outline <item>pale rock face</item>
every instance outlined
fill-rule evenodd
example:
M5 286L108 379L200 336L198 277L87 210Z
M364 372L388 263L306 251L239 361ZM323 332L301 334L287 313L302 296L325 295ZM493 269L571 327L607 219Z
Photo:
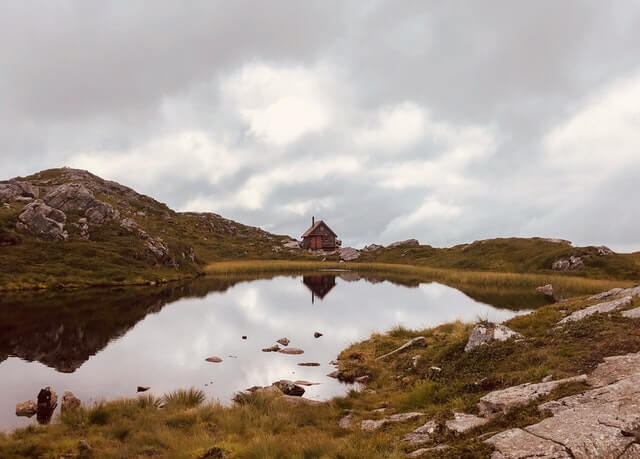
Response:
M374 252L380 250L384 248L382 245L375 244L371 244L364 247L363 247L362 251L367 252Z
M627 296L619 299L601 303L576 311L568 316L561 320L558 324L563 324L568 322L579 321L591 315L599 313L608 313L624 307L632 303L632 296Z
M494 341L505 341L511 338L522 338L522 335L507 327L500 324L489 323L485 324L479 324L475 326L469 339L465 347L465 353L476 347L490 343Z
M52 191L44 197L45 203L66 213L75 213L87 217L90 223L97 224L102 224L108 219L119 219L119 213L111 205L98 200L94 197L93 193L81 184L73 183L61 185Z
M419 412L409 412L407 413L401 413L392 415L388 417L383 418L379 420L365 420L361 421L361 429L367 431L374 431L379 429L386 425L391 423L395 423L406 422L414 420L420 417L424 416L424 414Z
M502 432L491 437L485 441L496 448L490 459L523 459L528 458L555 459L570 458L572 457L564 447L552 441L541 438L534 435L519 428L515 428Z
M587 377L587 383L594 387L599 387L614 383L628 377L640 372L640 352L617 356L605 357L603 363L599 364L593 372Z
M631 319L640 319L640 307L625 311L621 312L622 316Z
M409 239L407 240L394 242L387 246L388 248L392 248L402 246L419 246L419 241L416 239Z
M21 198L27 198L34 199L39 196L39 189L27 182L13 180L7 181L9 182L0 183L0 202L21 201Z
M359 258L360 256L360 252L354 248L350 247L340 248L339 251L340 259L346 261L353 261Z
M61 211L53 208L44 203L43 201L38 199L27 205L18 217L17 228L31 233L41 238L56 241L65 241L68 237L68 233L63 229L66 221L66 215Z
M536 292L540 293L548 297L553 297L554 295L553 288L552 284L545 284L547 285L536 287Z
M570 382L586 381L586 374L581 376L534 384L528 383L511 387L501 390L491 392L481 398L478 404L480 412L483 416L488 416L494 413L501 413L506 414L514 408L526 405L539 398L548 394L559 385Z
M584 264L582 258L577 256L572 256L567 259L561 259L557 260L552 263L552 269L558 271L573 270L581 268Z
M457 433L464 433L472 429L483 425L489 422L489 419L479 417L474 415L463 413L454 413L454 420L448 420L444 425L450 430Z
M430 441L433 437L439 430L439 425L435 421L431 420L422 426L407 434L403 438L403 440L411 445L418 445Z

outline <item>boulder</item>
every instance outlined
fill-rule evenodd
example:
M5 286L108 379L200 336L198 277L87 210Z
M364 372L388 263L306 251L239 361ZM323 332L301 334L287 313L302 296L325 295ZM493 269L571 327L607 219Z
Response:
M446 421L445 426L451 431L457 433L464 433L470 430L483 425L489 422L489 419L480 417L474 415L456 412L454 415L454 419Z
M214 356L204 359L208 362L215 363L220 363L223 361L220 357Z
M475 326L467 343L464 350L467 352L476 347L496 341L505 341L511 338L522 338L522 335L503 325L488 322L478 324Z
M19 198L28 198L33 199L38 197L39 193L38 188L27 182L14 180L0 183L0 202L7 202L17 200L22 200Z
M314 338L318 338L322 336L323 336L323 334L319 332L315 331L317 332L314 332Z
M640 307L629 310L625 311L624 310L621 314L623 317L631 319L640 319Z
M63 395L61 401L61 412L64 412L76 409L81 406L81 400L75 397L73 393L69 391L65 391Z
M558 271L574 270L583 267L584 263L581 257L577 256L572 256L567 259L558 259L552 263L552 269Z
M431 441L438 431L439 431L440 427L435 421L431 420L409 433L404 436L402 440L413 446L425 443Z
M353 423L353 418L351 414L347 414L347 415L341 418L338 423L339 427L346 429L352 427Z
M597 249L596 250L599 256L608 256L613 255L616 253L614 251L609 248L605 246L598 246L593 248Z
M37 405L34 401L30 400L28 401L16 404L16 416L31 417L37 413Z
M284 348L278 351L280 353L291 355L297 355L302 354L305 352L303 350L298 348L292 347L286 347L288 348Z
M262 349L262 352L277 352L281 349L277 344L270 347Z
M402 246L418 246L420 245L418 240L416 239L407 239L409 240L399 241L395 242L388 245L387 248L392 248Z
M361 421L361 429L367 431L375 431L388 424L393 423L406 422L414 420L420 417L424 416L424 414L419 412L409 412L407 413L401 413L392 415L388 417L383 418L379 420L365 420Z
M303 363L298 363L299 366L303 366L314 367L320 366L320 363L316 362L301 362Z
M573 458L565 447L557 443L534 435L524 430L518 428L514 428L497 434L484 441L493 446L495 450L490 459L516 459L535 458L548 459Z
M550 298L554 298L554 295L553 288L552 284L545 284L547 285L536 287L536 292L540 293Z
M37 417L39 423L45 424L49 422L54 411L57 406L57 394L50 387L46 387L41 389L38 395L37 400Z
M300 249L301 246L299 241L291 240L284 243L283 242L283 247L289 249Z
M290 342L290 340L288 338L285 337L278 339L276 342L282 345L283 346L288 346Z
M371 244L364 247L363 247L362 251L365 252L374 252L380 250L384 248L382 245L375 244Z
M482 416L489 416L495 413L501 413L506 414L514 408L527 405L541 397L548 395L551 391L560 385L565 383L586 381L587 375L579 375L581 376L567 378L558 380L533 384L527 383L488 393L480 399L478 405Z
M576 311L559 321L558 324L563 324L569 322L581 320L591 315L598 313L608 313L627 306L632 303L632 296L627 296L622 298L601 303Z
M408 454L407 453L407 457L412 458L433 457L433 453L441 452L446 450L451 447L447 445L438 445L438 446L427 448L421 448L414 451Z
M66 215L61 211L53 208L44 203L43 201L38 199L27 205L18 217L17 228L35 235L44 239L55 241L65 241L68 237L68 233L63 229L66 221Z
M305 393L305 389L302 387L289 380L281 380L273 383L272 385L276 387L286 395L294 396L299 397Z
M350 247L347 247L339 249L339 255L341 260L346 261L352 261L356 260L360 257L360 253L357 249Z
M421 346L422 347L426 346L426 342L423 336L418 337L414 338L409 341L398 348L388 353L383 355L376 358L376 360L381 360L410 348L417 346Z
M594 387L600 387L611 384L638 373L640 373L640 352L617 356L605 357L603 362L599 364L596 368L587 378L587 383Z

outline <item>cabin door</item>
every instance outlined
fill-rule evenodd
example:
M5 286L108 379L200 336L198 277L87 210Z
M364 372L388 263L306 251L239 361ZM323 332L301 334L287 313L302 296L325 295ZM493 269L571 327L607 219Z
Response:
M314 249L322 249L322 237L320 236L313 236L311 239L311 248Z

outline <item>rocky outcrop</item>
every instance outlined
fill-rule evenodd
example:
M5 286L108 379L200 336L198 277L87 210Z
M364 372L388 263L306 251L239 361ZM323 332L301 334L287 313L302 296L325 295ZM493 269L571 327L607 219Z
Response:
M398 348L388 353L378 357L376 360L382 360L397 353L401 352L407 349L417 346L426 346L426 342L423 336L418 337L414 338L409 341Z
M300 249L301 247L301 245L299 241L294 240L290 240L283 243L283 247L287 249Z
M419 412L409 412L407 413L402 413L396 414L377 420L363 420L360 425L361 429L367 431L373 431L378 430L384 426L393 423L406 422L414 420L424 416L424 414Z
M582 258L578 256L572 256L568 258L559 259L553 262L551 268L557 271L575 270L581 268L584 264Z
M549 298L554 298L554 295L553 288L552 284L545 284L547 285L537 287L535 291L544 295Z
M27 182L15 180L5 181L0 183L0 203L21 200L20 198L33 199L38 198L39 192L38 188Z
M467 343L464 350L467 352L479 346L487 344L496 341L505 341L512 338L522 338L522 335L503 325L491 323L481 323L475 326Z
M403 440L413 446L416 446L431 441L436 434L440 429L440 427L435 421L431 420L407 434L403 438Z
M78 183L69 183L61 185L45 196L44 200L46 204L63 212L76 214L85 217L93 224L103 224L107 219L119 219L119 212L110 205L95 198L92 192L83 185Z
M609 248L605 246L596 246L594 248L599 256L608 256L613 255L616 253L614 251Z
M522 406L524 406L540 398L549 394L554 389L560 385L565 383L586 381L587 377L585 374L580 376L535 384L527 383L492 392L482 397L478 404L480 412L483 416L489 416L495 413L501 413L506 414L513 409Z
M64 241L68 239L68 233L64 229L66 220L66 216L63 212L48 205L43 201L39 199L26 206L18 217L17 228L30 233L41 238L53 241Z
M525 459L529 458L556 459L573 458L565 447L553 441L542 438L532 434L522 429L516 428L502 432L491 437L486 442L494 446L495 450L490 459Z
M409 240L399 241L395 242L388 245L387 248L391 248L403 246L418 246L420 245L418 240L416 239L407 239Z
M636 287L624 288L614 288L608 291L597 294L590 297L589 299L594 300L598 300L616 298L628 296L640 296L640 286L634 286Z
M350 247L347 247L339 249L339 255L341 260L346 261L352 261L356 260L360 257L360 253L357 249Z
M460 434L464 433L470 430L483 425L489 422L489 419L469 414L456 412L454 415L454 419L446 421L445 426L451 431Z
M640 372L640 353L632 353L625 355L606 357L587 378L587 383L594 387L600 387L614 383Z
M632 296L627 296L622 298L597 304L574 312L560 321L559 324L581 320L591 315L599 313L606 313L614 311L631 304L632 300Z
M366 252L374 252L380 250L384 248L382 245L375 244L371 244L364 247L363 247L361 251Z
M625 311L624 311L620 314L624 317L631 319L640 319L640 307Z

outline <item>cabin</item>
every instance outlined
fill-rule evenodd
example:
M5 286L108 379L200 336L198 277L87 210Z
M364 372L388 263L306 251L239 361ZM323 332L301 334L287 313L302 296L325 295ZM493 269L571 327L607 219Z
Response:
M336 285L335 276L316 275L308 275L303 277L303 284L311 291L312 295L312 304L314 304L315 296L322 300L329 292Z
M337 237L336 233L328 227L328 225L322 220L315 221L315 217L312 217L312 225L302 236L302 247L305 249L318 250L333 251L338 248Z

